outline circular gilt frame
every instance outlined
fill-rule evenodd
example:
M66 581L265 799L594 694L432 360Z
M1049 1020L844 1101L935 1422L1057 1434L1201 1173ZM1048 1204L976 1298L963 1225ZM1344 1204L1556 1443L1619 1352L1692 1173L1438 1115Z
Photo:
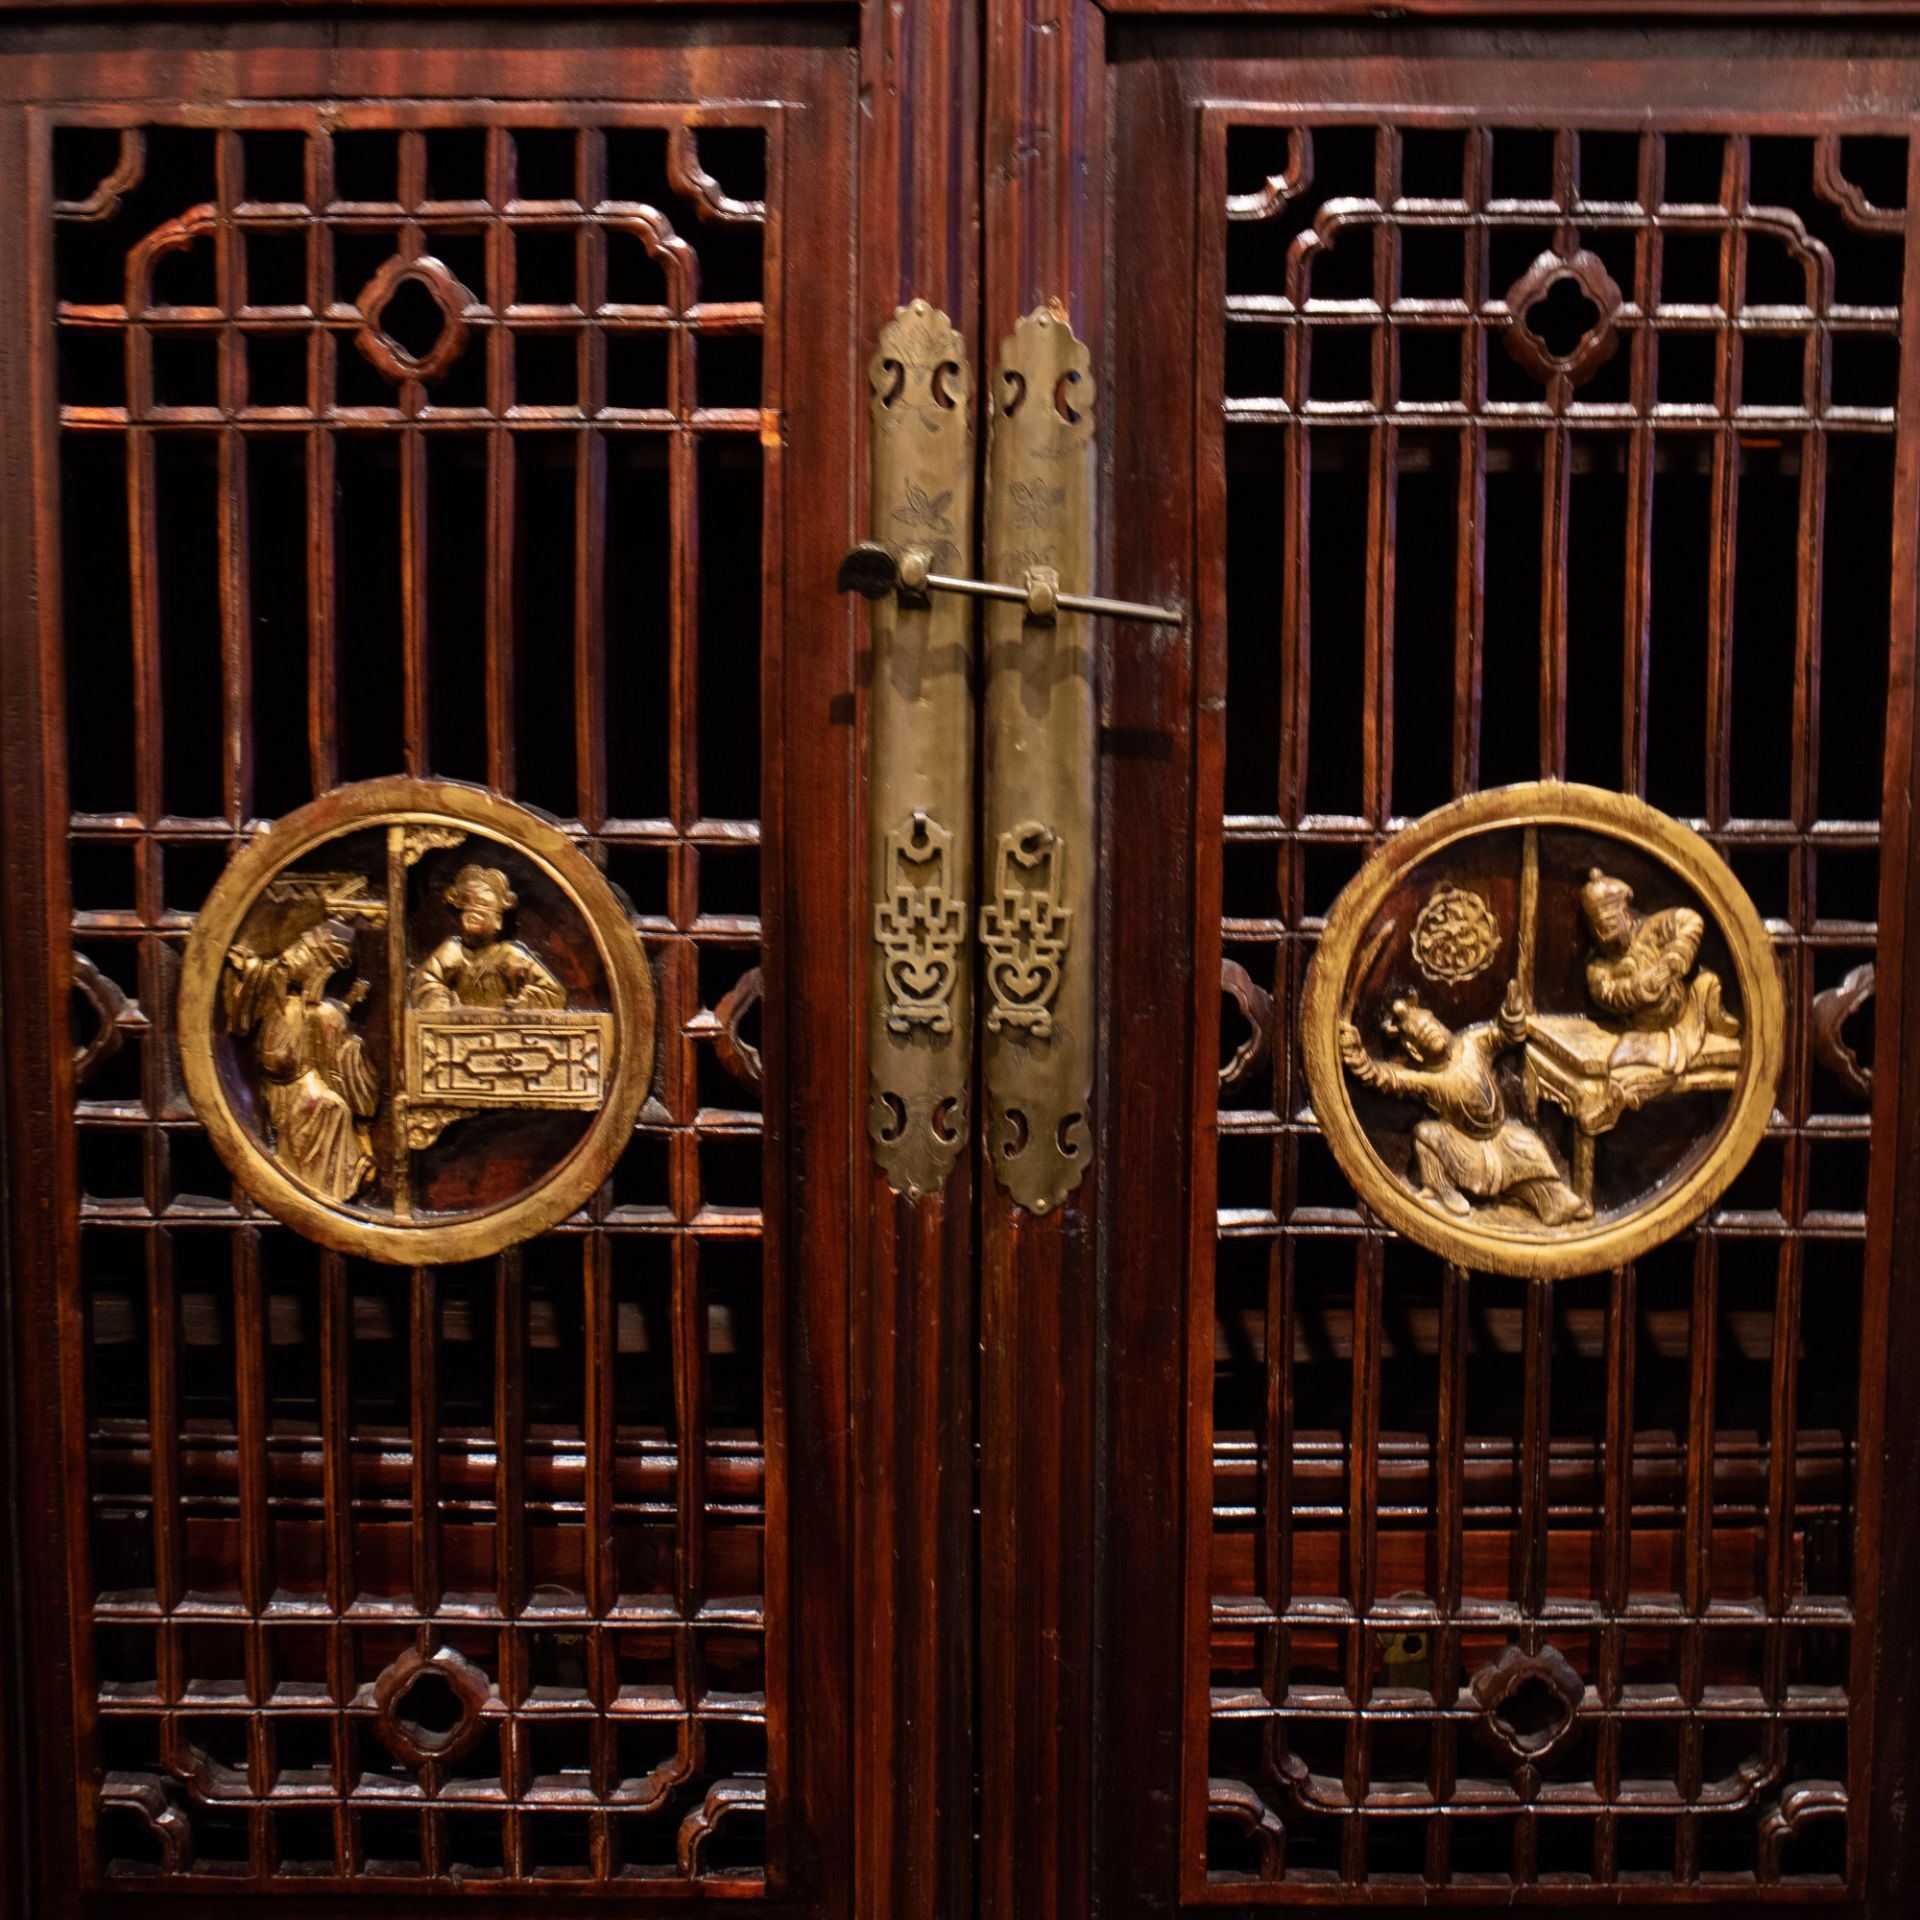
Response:
M186 945L178 1001L179 1048L189 1100L229 1172L270 1215L327 1247L394 1265L436 1265L482 1258L538 1234L578 1210L607 1178L629 1139L652 1078L656 1017L651 971L637 930L607 880L555 824L485 789L459 783L395 777L344 785L272 823L233 857L196 916ZM469 1213L435 1215L424 1225L386 1224L330 1202L287 1174L232 1108L216 1057L215 1024L225 957L266 885L285 869L324 843L364 829L398 824L456 828L495 837L544 872L586 922L606 972L613 1029L613 1067L605 1098L581 1139L532 1189L500 1206Z
M1635 798L1582 784L1543 781L1475 793L1426 815L1380 846L1342 892L1329 915L1306 980L1302 1003L1302 1048L1314 1113L1338 1163L1366 1209L1412 1242L1463 1267L1544 1281L1612 1269L1682 1232L1712 1205L1745 1165L1767 1128L1783 1064L1785 1008L1771 941L1760 916L1730 868L1700 835ZM1455 1220L1422 1203L1379 1154L1358 1119L1336 1041L1352 970L1393 887L1407 871L1448 846L1486 832L1531 826L1577 829L1617 839L1661 863L1693 890L1725 938L1737 978L1748 1041L1727 1110L1704 1154L1669 1183L1611 1219L1544 1230L1536 1240Z

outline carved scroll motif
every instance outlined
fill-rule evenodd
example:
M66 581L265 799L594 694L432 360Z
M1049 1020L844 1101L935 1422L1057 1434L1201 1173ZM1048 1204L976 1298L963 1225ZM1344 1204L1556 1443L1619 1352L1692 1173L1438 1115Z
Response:
M752 1820L764 1821L766 1814L766 1782L759 1778L730 1778L717 1781L706 1792L701 1804L684 1818L677 1834L677 1854L683 1874L696 1878L705 1870L706 1850L713 1839L729 1824Z
M114 165L85 197L77 199L55 199L52 210L58 218L89 222L104 222L116 215L126 194L140 184L145 172L145 136L141 127L122 127L118 133L118 155Z
M169 1874L188 1871L194 1856L194 1834L189 1816L176 1798L170 1784L151 1774L130 1772L108 1772L99 1793L103 1808L123 1810L134 1817L158 1846L162 1864Z
M683 122L674 125L669 131L667 167L669 181L675 190L695 202L700 219L732 224L757 224L765 221L767 209L765 200L732 197L704 167L698 151L698 129Z
M72 1054L74 1085L82 1087L95 1071L118 1051L126 1031L143 1031L148 1024L137 1003L129 999L118 986L88 955L76 951L72 957L73 989L85 999L95 1018L94 1032L85 1040L74 1043Z
M1267 1064L1271 1056L1273 1029L1273 995L1256 983L1243 965L1231 959L1221 960L1221 992L1235 1003L1248 1026L1247 1034L1219 1070L1219 1084L1222 1094L1240 1085Z
M1210 1819L1230 1824L1240 1835L1257 1843L1265 1873L1276 1874L1283 1868L1285 1856L1285 1829L1279 1817L1252 1786L1231 1778L1211 1778L1208 1782L1207 1812Z
M1872 1100L1873 1068L1863 1065L1845 1034L1846 1023L1874 996L1875 963L1867 962L1850 969L1837 986L1815 993L1811 1013L1814 1052L1817 1058L1854 1097L1864 1103Z
M1058 612L1052 620L1033 619L1023 605L994 601L987 606L985 815L990 844L996 848L994 883L979 924L991 1005L984 1035L990 1158L998 1182L1017 1204L1043 1214L1061 1205L1081 1180L1088 1158L1094 1008L1085 943L1072 930L1090 925L1095 761L1092 626L1086 615ZM1060 591L1083 594L1091 588L1092 534L1090 476L1094 422L1090 356L1057 306L1027 314L1002 345L995 372L985 573L990 580L1019 583L1037 570Z
M744 1025L762 998L765 984L762 969L757 966L747 969L713 1009L716 1056L724 1070L745 1087L757 1091L763 1084L763 1062L760 1050L744 1037Z
M869 1132L877 1162L895 1191L911 1197L938 1192L963 1147L971 1053L971 995L967 962L973 851L973 613L968 603L951 594L888 595L872 604L869 629L872 650L868 859L872 928L868 980ZM952 570L972 552L972 449L966 346L945 315L915 300L884 327L869 369L871 392L871 532L896 555L918 553L934 571Z
M742 1086L757 1093L763 1085L764 1065L760 1050L745 1037L745 1027L764 996L763 970L757 966L746 969L711 1009L703 1009L688 1021L684 1030L691 1037L711 1042L718 1065Z
M1763 1815L1759 1824L1760 1858L1767 1879L1777 1878L1781 1871L1784 1847L1813 1820L1845 1817L1850 1802L1845 1784L1836 1780L1807 1780L1795 1781Z

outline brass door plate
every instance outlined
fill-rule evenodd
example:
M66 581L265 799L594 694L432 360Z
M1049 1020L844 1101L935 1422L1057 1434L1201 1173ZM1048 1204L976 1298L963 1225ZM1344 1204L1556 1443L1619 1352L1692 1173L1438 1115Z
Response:
M984 898L979 917L985 999L983 1054L989 1115L986 1152L997 1182L1017 1204L1041 1214L1058 1207L1079 1183L1088 1161L1094 1042L1093 891L1096 745L1092 624L1059 597L1087 594L1092 568L1091 463L1094 423L1089 354L1058 307L1042 307L1024 317L1001 347L993 380L985 571L992 582L1041 578L1053 592L1045 618L1026 605L995 601L986 605Z
M967 1142L971 1042L969 938L974 812L973 611L968 600L948 593L906 595L887 592L872 604L869 727L869 872L871 931L868 978L869 1132L877 1161L895 1192L916 1196L939 1190ZM919 299L900 309L882 331L871 365L871 520L875 543L924 571L959 573L970 562L973 536L970 383L964 342L944 314Z
M1303 1049L1315 1117L1364 1208L1418 1244L1463 1267L1545 1279L1613 1268L1684 1230L1725 1191L1766 1131L1782 1066L1785 1007L1766 926L1730 869L1700 836L1634 798L1572 783L1540 782L1472 795L1426 816L1383 844L1338 897L1316 951L1302 1002Z
M656 1023L651 973L627 910L599 871L556 826L484 789L396 777L341 787L275 823L233 858L196 918L186 947L178 1012L187 1095L235 1180L270 1214L329 1247L395 1264L420 1265L477 1259L533 1235L579 1209L606 1178L628 1140L651 1077Z

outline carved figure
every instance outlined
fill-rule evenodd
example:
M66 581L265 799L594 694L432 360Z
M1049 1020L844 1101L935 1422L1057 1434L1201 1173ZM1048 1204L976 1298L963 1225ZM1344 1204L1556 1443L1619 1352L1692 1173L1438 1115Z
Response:
M558 1009L566 1006L566 989L525 945L503 937L504 916L519 904L502 870L471 864L463 867L443 897L459 916L461 932L442 943L412 975L408 1004L421 1011L439 1011L454 1007L514 1010Z
M274 1155L309 1188L336 1202L348 1200L370 1180L375 1168L366 1124L379 1106L380 1084L361 1037L350 1027L349 1008L365 995L365 981L357 982L347 999L326 996L327 982L352 964L354 935L344 920L330 917L301 933L277 956L263 957L238 944L228 950L222 997L229 1031L251 1039L272 1130Z
M1517 983L1512 983L1496 1019L1452 1030L1412 993L1395 1000L1383 1030L1400 1040L1408 1065L1373 1059L1352 1020L1341 1019L1336 1035L1345 1068L1364 1084L1391 1097L1422 1101L1431 1117L1417 1122L1412 1133L1419 1198L1460 1217L1471 1215L1474 1201L1518 1201L1550 1227L1591 1216L1592 1205L1564 1181L1543 1139L1533 1128L1508 1116L1495 1068L1499 1055L1525 1042L1528 1016Z
M1550 779L1466 796L1394 834L1367 861L1329 912L1304 985L1298 1026L1314 1115L1361 1203L1384 1225L1460 1266L1543 1280L1619 1267L1695 1220L1722 1192L1767 1130L1783 1062L1785 1015L1772 938L1735 876L1700 836L1629 796ZM1356 1094L1355 1080L1423 1109L1404 1114ZM1426 973L1452 974L1435 993L1441 1020L1418 1007ZM1480 974L1465 972L1495 920L1496 961ZM1384 1057L1369 1059L1360 1029Z
M1633 888L1595 866L1581 892L1581 905L1597 947L1586 967L1587 991L1597 1007L1627 1023L1608 1056L1607 1074L1613 1111L1635 1110L1673 1089L1695 1067L1729 1067L1738 1065L1740 1021L1723 1007L1721 981L1710 968L1692 972L1705 929L1701 914L1683 905L1643 916L1632 908Z

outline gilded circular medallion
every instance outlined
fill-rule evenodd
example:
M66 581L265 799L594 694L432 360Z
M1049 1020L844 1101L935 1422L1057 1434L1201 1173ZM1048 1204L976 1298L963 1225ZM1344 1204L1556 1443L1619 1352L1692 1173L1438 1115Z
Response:
M578 1209L604 1180L628 1139L652 1073L655 1015L649 967L625 905L587 857L552 823L479 787L395 777L342 787L275 823L233 858L196 918L185 952L179 1004L180 1047L190 1101L235 1179L271 1214L327 1246L399 1265L479 1258L537 1233Z
M1726 1189L1765 1132L1781 1070L1785 1011L1770 940L1758 913L1730 870L1701 837L1638 800L1592 787L1544 781L1476 794L1426 816L1380 847L1336 901L1309 972L1302 1008L1303 1049L1315 1115L1364 1206L1410 1239L1460 1266L1545 1279L1614 1267L1687 1227Z

